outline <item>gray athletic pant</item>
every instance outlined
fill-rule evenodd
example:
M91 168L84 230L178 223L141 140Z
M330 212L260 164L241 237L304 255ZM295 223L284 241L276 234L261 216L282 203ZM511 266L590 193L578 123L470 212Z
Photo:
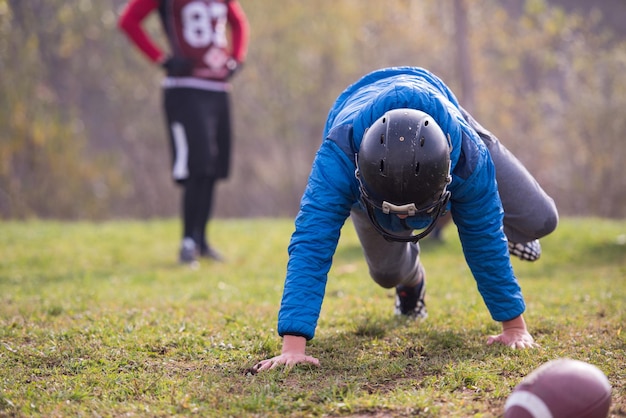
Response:
M554 230L558 222L558 213L554 202L515 156L492 134L475 121L463 108L463 116L477 132L487 147L495 166L498 188L504 211L504 232L510 242L525 243L541 238ZM373 227L366 212L358 209L352 209L351 218L358 235L371 276L376 283L385 288L390 288L398 285L413 286L420 282L425 273L419 258L419 243L388 242ZM412 232L406 231L407 237Z

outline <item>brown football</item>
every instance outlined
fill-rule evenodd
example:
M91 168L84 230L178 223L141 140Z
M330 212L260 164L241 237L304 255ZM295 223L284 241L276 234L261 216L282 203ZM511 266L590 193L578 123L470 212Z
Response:
M607 418L611 402L611 386L605 374L597 367L586 362L570 359L562 358L547 362L536 369L523 379L514 389L505 404L504 418Z

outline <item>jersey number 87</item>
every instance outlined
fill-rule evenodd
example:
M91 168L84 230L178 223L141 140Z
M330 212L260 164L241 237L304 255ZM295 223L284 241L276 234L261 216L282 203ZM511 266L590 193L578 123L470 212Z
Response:
M193 1L184 6L181 12L181 16L183 25L183 36L186 42L191 46L195 48L201 48L209 46L211 43L217 47L225 47L227 44L226 34L227 6L221 3L212 3L208 5L201 1Z

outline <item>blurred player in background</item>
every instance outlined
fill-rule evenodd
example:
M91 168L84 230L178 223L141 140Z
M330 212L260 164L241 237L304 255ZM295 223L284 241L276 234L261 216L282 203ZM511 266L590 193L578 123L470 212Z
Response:
M119 27L148 59L163 68L166 74L162 84L163 92L163 103L171 147L173 180L182 187L182 209L183 231L179 257L181 263L194 263L199 256L221 261L222 257L207 241L207 227L212 214L214 190L217 180L227 178L230 167L231 141L230 80L245 61L248 43L248 22L243 10L237 0L130 0L123 10L118 23ZM169 43L168 52L158 46L143 28L141 23L153 12L158 12Z

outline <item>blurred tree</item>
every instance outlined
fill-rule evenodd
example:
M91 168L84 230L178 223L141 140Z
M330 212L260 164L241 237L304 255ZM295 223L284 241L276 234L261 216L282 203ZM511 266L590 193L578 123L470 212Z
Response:
M474 111L475 93L474 88L472 56L469 43L470 37L468 25L468 8L467 0L454 0L454 5L455 41L457 53L456 57L457 75L460 81L460 89L459 100L463 102L463 107L471 113Z
M72 52L72 46L81 35L72 35L71 29L60 31L68 19L67 8L58 10L50 2L36 1L27 2L12 1L0 3L2 67L4 77L0 79L2 94L0 98L0 136L0 216L22 218L32 216L71 218L108 216L108 200L107 191L111 185L122 184L116 173L107 168L107 156L103 154L87 158L84 151L90 140L83 123L75 117L74 101L78 99L76 78L68 67L68 57Z
M507 14L492 14L492 23L482 35L486 37L484 59L478 62L476 87L485 93L484 98L478 99L478 116L495 124L491 128L532 171L555 199L563 214L592 214L600 216L626 217L626 171L617 161L626 157L626 149L621 139L626 132L617 108L624 105L623 96L626 68L626 43L606 29L598 13L587 16L565 13L562 9L551 7L544 0L529 0L520 18L512 21Z
M251 23L251 45L247 64L234 82L235 146L233 177L219 189L217 216L290 216L295 214L330 106L344 88L372 69L396 65L421 65L441 76L458 94L463 104L523 160L557 201L562 214L626 217L626 148L623 144L626 128L622 115L626 99L626 46L624 37L611 32L603 7L617 15L625 13L609 0L594 2L594 11L582 14L552 6L552 1L470 0L367 2L359 0L336 0L263 2L240 0ZM115 28L118 10L125 0L106 2L91 0L0 0L0 149L0 217L44 217L78 219L125 217L174 216L178 212L176 190L169 177L167 143L161 124L160 71L129 49L125 37ZM160 37L157 18L148 22L148 29Z

